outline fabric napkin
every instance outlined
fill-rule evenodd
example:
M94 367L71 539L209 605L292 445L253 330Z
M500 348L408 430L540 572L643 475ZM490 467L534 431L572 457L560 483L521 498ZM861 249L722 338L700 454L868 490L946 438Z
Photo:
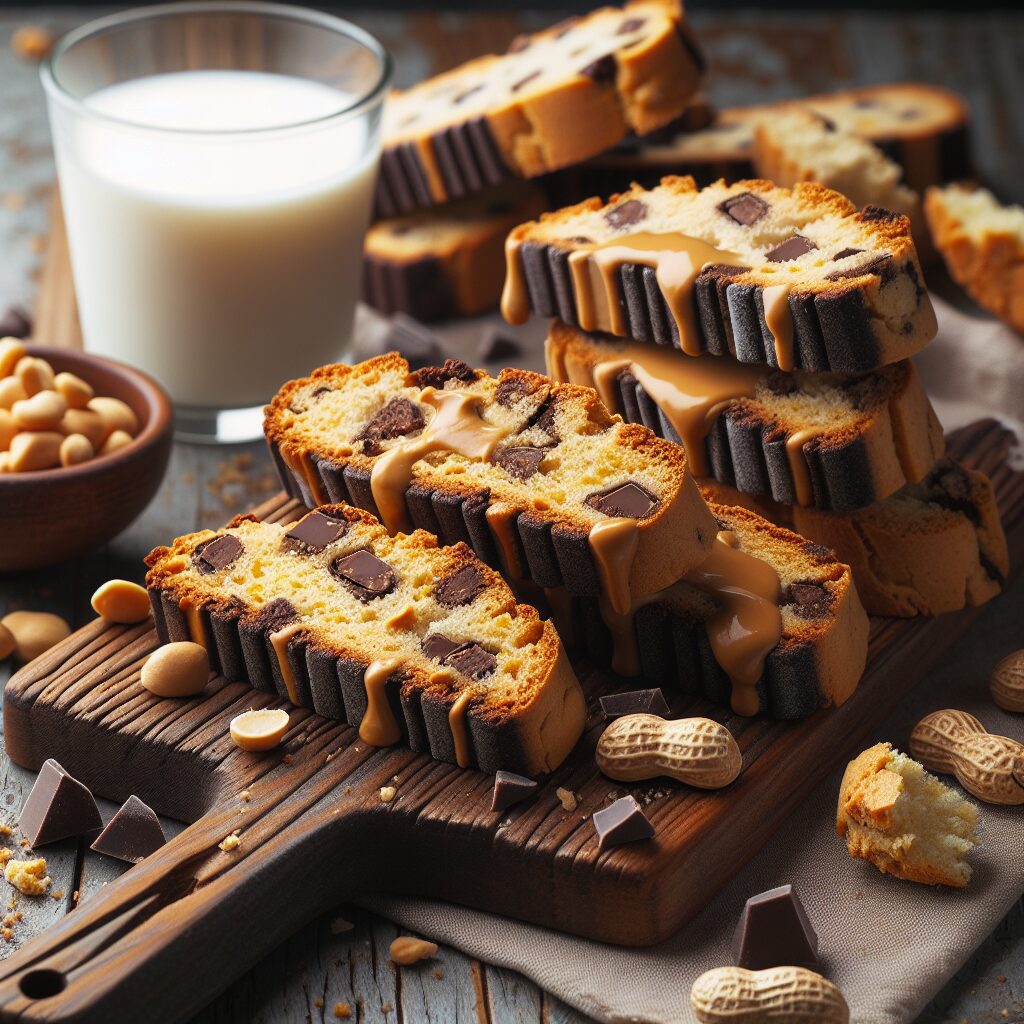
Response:
M799 811L701 913L670 940L649 949L623 948L597 943L456 906L420 900L379 896L362 901L363 905L418 932L452 945L481 960L519 971L576 1008L604 1022L690 1022L689 992L694 979L707 969L732 963L731 937L746 897L787 882L794 884L818 932L826 973L844 992L855 1024L908 1024L993 929L1024 892L1024 807L981 806L982 844L973 856L974 878L963 892L922 886L883 875L864 862L851 859L833 827L841 768L819 785ZM997 322L966 315L933 295L940 323L939 337L915 360L947 431L986 416L996 416L1017 433L1018 443L1010 459L1024 471L1024 340ZM976 715L989 730L1024 741L1024 716L1003 712L988 699L987 680L991 668L1006 652L1024 646L1024 578L1020 578L986 610L954 654L912 693L898 712L877 729L872 741L888 740L905 750L909 732L921 716L939 708L956 707Z

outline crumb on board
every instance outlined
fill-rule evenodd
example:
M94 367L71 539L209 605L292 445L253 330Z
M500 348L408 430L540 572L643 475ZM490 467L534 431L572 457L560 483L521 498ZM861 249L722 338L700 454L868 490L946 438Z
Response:
M432 970L432 975L435 979L440 980L444 980L444 973L443 968L437 967Z
M243 801L247 802L251 800L251 792L247 789L239 793L239 798Z
M349 1019L351 1016L351 1008L349 1003L345 1002L340 1002L335 1004L333 1012L336 1019Z
M22 838L20 841L20 846L26 849L29 845L29 840L26 838Z
M4 824L0 826L0 837L6 837L10 836L13 832L13 828L8 825Z
M64 890L55 890L50 893L51 898L55 901L60 901L64 896Z
M0 849L0 867L6 865L14 855L13 851L10 848L4 847Z
M239 830L236 830L227 836L218 844L218 848L225 852L230 852L238 848L241 843L238 833Z
M319 1009L324 1007L325 1003L324 998L316 998L313 1002L314 1007Z
M386 786L380 788L380 800L384 803L389 803L393 801L397 793L396 787L391 786Z
M24 25L15 30L11 38L12 48L17 55L23 59L31 61L40 61L48 55L53 46L53 35L47 30L39 26L31 25Z
M4 869L4 877L13 886L24 895L37 896L45 894L51 883L51 879L46 873L46 862L44 857L32 860L21 861L15 860L9 860Z
M330 925L330 930L332 934L341 934L353 930L355 926L353 923L339 916L331 920Z
M274 474L264 467L260 475L255 475L250 472L254 466L253 454L244 452L219 463L216 475L207 482L207 490L226 509L255 505L273 493L279 485Z
M570 812L575 810L578 805L578 800L576 796L572 791L559 786L556 790L556 795L561 803L563 809Z

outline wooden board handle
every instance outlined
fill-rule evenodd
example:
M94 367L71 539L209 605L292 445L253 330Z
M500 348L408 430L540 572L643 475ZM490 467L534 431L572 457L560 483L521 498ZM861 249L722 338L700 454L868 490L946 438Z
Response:
M374 774L365 749L361 758L348 751L327 763L320 757L306 757L278 777L256 787L242 814L237 805L214 810L0 964L0 1021L115 1024L143 1020L179 1021L190 1017L288 935L326 909L375 886L375 865L385 817L370 803L345 797L341 783L356 769ZM240 845L228 853L219 844L241 824Z

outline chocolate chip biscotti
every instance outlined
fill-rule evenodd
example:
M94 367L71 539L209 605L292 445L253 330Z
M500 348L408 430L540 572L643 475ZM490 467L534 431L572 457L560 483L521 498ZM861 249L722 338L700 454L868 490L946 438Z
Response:
M858 212L846 198L817 184L802 183L789 190L756 179L698 190L691 178L667 178L652 191L634 187L605 204L595 198L517 227L506 241L507 275L501 310L511 323L523 323L531 313L558 317L581 328L672 346L692 355L707 352L788 370L863 372L906 358L932 340L937 328L906 217L873 206Z
M550 328L546 346L549 373L553 379L595 387L606 406L629 422L642 423L664 437L684 445L691 470L699 477L712 477L745 492L770 495L775 501L833 511L844 511L868 505L921 478L944 452L943 432L911 362L902 361L862 375L787 373L721 356L705 355L692 357L666 347L586 333L556 320Z
M161 641L193 640L209 650L213 667L230 680L248 680L252 685L358 727L362 741L379 746L404 742L439 759L492 772L501 768L531 774L552 770L563 760L581 734L585 715L583 696L553 626L528 605L518 605L505 582L461 544L446 549L422 531L393 537L365 511L332 504L287 525L260 522L251 516L239 516L224 529L187 535L149 554L147 582Z
M457 360L411 373L407 361L392 353L353 366L331 365L283 386L265 412L265 433L287 490L310 507L340 500L375 512L392 533L423 527L446 543L467 542L485 562L545 587L565 586L576 595L605 594L619 607L672 582L706 557L716 534L715 522L699 495L680 448L608 413L592 389L556 384L537 374L506 368L496 379Z
M376 205L380 216L455 199L510 177L528 178L581 161L614 145L630 132L645 134L680 116L698 87L702 60L679 5L669 0L633 0L622 8L607 7L513 41L505 54L481 57L391 97L384 114L382 155Z

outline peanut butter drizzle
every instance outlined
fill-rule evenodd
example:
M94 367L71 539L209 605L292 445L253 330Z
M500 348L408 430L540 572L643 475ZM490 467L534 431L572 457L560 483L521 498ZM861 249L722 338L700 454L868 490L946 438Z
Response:
M622 335L630 334L621 293L619 270L625 264L635 264L653 268L659 288L676 325L682 352L696 356L701 350L701 342L696 320L693 286L701 271L708 265L746 266L737 254L718 248L704 240L679 233L660 233L641 232L609 240L590 248L577 250L568 256L576 303L577 322L586 330L600 330Z
M501 312L506 321L512 324L521 324L527 321L530 314L529 295L521 253L521 241L510 236L506 240L505 246L506 264L506 275L500 305Z
M613 610L621 614L629 614L632 604L630 581L631 571L638 545L639 535L636 520L631 518L608 518L595 523L589 534L589 543L598 571L602 591Z
M468 689L459 694L449 711L448 719L454 746L456 762L460 768L467 768L471 762L471 754L466 721L466 711L473 694Z
M397 662L376 660L369 665L364 674L364 684L367 700L367 708L359 727L359 738L372 746L391 746L401 739L401 731L387 697L386 682L398 666Z
M184 612L191 641L203 647L208 647L206 640L205 630L200 607L194 605L190 599L184 598L179 601L179 608Z
M500 549L506 576L514 580L522 579L523 573L513 523L518 510L500 503L495 503L488 506L485 512L485 516L492 534Z
M382 521L391 533L410 532L411 526L403 494L412 481L414 464L434 451L450 451L470 459L484 461L490 458L497 443L508 433L507 429L486 424L476 412L482 400L478 397L459 391L446 391L427 386L420 395L418 400L436 409L436 413L419 437L402 440L377 459L371 472L371 490Z
M288 655L288 642L304 628L300 622L293 622L272 633L269 638L277 660L286 689L289 701L297 707L300 703L295 676Z
M766 324L774 340L774 348L778 369L789 372L794 369L793 346L793 325L792 314L788 302L792 286L785 284L762 288L762 299Z
M799 506L808 506L812 504L814 499L813 488L809 466L803 450L803 445L818 436L818 431L810 429L804 429L787 436L786 443L786 449L788 461L793 482L795 501Z

